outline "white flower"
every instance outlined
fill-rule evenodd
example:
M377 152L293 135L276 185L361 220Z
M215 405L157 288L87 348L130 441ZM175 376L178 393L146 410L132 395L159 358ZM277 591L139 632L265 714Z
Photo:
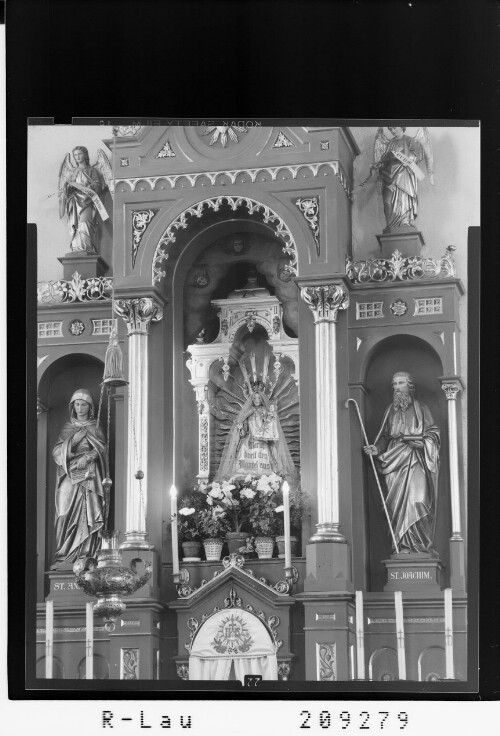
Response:
M188 516L196 512L194 508L189 508L185 507L181 509L179 509L178 513L183 516Z
M244 483L251 483L252 481L253 480L251 475L250 474L246 476L244 480Z
M209 492L208 496L213 498L217 498L218 499L223 497L223 491L217 483L217 487L212 487L212 488Z
M244 488L243 490L242 488L240 495L244 497L249 499L253 499L257 492L248 488Z
M284 510L284 506L282 505L278 507L275 510L276 513L283 512Z
M270 489L269 484L269 480L268 476L264 475L262 476L261 476L257 484L257 490L262 491L267 493Z
M206 500L207 500L207 504L211 506L213 505L213 498L209 495Z

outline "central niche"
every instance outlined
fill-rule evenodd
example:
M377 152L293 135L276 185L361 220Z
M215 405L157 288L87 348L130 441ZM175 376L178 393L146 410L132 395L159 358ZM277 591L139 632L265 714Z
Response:
M298 292L286 268L287 261L279 241L247 233L239 233L215 242L201 254L188 273L185 291L185 333L188 343L190 382L195 392L198 411L198 462L191 475L201 480L225 480L236 477L268 475L273 472L292 480L298 476L300 465L300 435L298 381L298 340L296 336Z

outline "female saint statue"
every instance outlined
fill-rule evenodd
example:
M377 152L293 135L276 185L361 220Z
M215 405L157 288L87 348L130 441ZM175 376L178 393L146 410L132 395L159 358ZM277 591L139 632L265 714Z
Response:
M78 559L93 556L97 552L100 542L98 532L104 527L106 515L106 505L102 481L106 474L106 438L94 419L94 404L90 392L86 389L77 389L70 400L70 421L65 424L53 451L53 457L58 466L55 499L55 526L56 548L54 567L64 564L72 564Z
M76 167L72 163L68 152L60 168L59 181L59 209L60 217L67 217L70 236L70 247L72 251L84 251L91 254L97 253L98 241L98 212L103 220L108 219L106 211L98 195L107 185L112 192L112 170L108 159L103 151L99 149L97 160L94 165L90 165L88 149L83 146L78 146L73 149L73 155Z
M236 415L228 434L215 480L219 482L234 477L259 476L274 473L292 480L297 474L280 422L276 400L271 398L275 386L271 386L265 391L268 357L262 379L251 382L242 360L240 364L246 385L246 397ZM255 366L255 354L250 357Z

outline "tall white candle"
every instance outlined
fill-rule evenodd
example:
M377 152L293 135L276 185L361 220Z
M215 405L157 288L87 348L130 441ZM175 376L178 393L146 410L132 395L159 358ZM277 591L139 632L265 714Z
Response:
M53 617L54 615L53 600L49 598L46 602L46 629L45 652L45 677L52 680L53 674Z
M453 644L453 620L452 597L452 588L444 589L445 619L445 643L446 665L446 679L455 679L454 667Z
M403 610L402 591L394 591L395 600L396 622L397 654L398 658L398 664L399 680L406 680L406 670L405 647L404 622L403 615Z
M93 601L86 602L86 679L93 679L94 675L93 670L93 650L94 646L93 633Z
M364 622L363 599L363 591L356 591L356 634L357 656L357 679L365 679L365 666L364 643Z
M289 485L286 479L282 486L283 494L284 518L285 544L285 567L290 569L292 565L291 560L291 550L290 527L290 512L289 489Z
M171 524L172 546L172 550L173 574L175 575L179 573L178 535L177 514L177 489L173 483L170 490L171 506Z

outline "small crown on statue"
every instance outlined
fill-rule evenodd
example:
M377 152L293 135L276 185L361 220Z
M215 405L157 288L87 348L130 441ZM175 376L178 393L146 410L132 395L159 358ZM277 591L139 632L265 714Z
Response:
M256 379L258 380L250 381L250 386L252 390L252 392L264 392L266 388L266 384L260 379Z

